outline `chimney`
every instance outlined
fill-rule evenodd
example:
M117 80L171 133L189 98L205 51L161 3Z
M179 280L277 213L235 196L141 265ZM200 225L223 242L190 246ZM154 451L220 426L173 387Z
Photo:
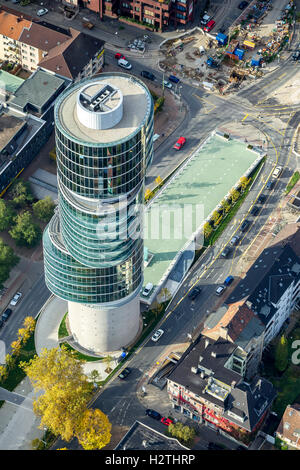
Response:
M216 358L217 356L216 352L214 351L212 351L211 354L212 357Z
M252 301L251 303L248 299L246 302L247 307L250 309L252 308Z
M209 345L210 343L208 339L205 339L205 350Z

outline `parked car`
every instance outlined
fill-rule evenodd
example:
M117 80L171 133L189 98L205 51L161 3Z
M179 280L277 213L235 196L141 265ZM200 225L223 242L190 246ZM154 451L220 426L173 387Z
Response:
M0 317L0 329L3 327L4 323L4 322Z
M222 285L220 286L218 286L215 292L217 296L219 296L225 291L226 287L227 286Z
M21 292L17 292L11 300L10 303L11 306L15 306L18 302L22 295L22 293Z
M245 232L249 226L250 224L250 223L247 219L245 220L244 221L241 226L241 232Z
M281 173L283 168L281 166L277 166L274 170L272 176L273 178L277 178L279 177Z
M266 198L266 196L262 194L261 194L257 200L257 203L262 204L265 202Z
M249 3L246 1L242 1L238 6L238 8L242 10L247 7Z
M191 291L188 295L188 296L191 300L195 300L197 297L201 292L201 288L199 287L195 287L195 288L191 290Z
M152 290L153 288L153 284L151 283L147 283L142 293L143 296L148 296Z
M228 246L227 245L221 254L222 257L226 258L231 251L231 248Z
M169 89L173 88L172 87L172 84L169 82L165 80L163 81L164 87L165 87Z
M165 332L161 329L158 329L154 334L151 339L153 342L157 342L161 337L164 333Z
M214 20L210 20L203 29L206 32L210 32L212 30L216 23Z
M202 18L200 22L201 22L202 25L206 25L210 20L211 18L212 17L206 14L202 17Z
M119 66L128 70L129 70L133 67L132 66L126 59L122 59L122 58L118 60L118 64Z
M270 180L269 180L266 185L266 189L270 190L272 189L274 185L274 181Z
M48 13L49 10L45 8L41 8L43 9L39 9L37 12L37 16L42 16Z
M230 275L225 279L224 284L226 286L228 286L233 282L234 278L234 277Z
M127 60L125 56L124 55L120 53L116 53L115 55L115 59L119 59L118 60L122 59Z
M127 367L128 368L124 368L123 371L117 376L122 380L123 380L131 373L131 369Z
M180 150L186 142L186 139L184 137L180 137L174 145L173 148L177 150Z
M160 415L161 414L152 409L146 409L145 414L153 418L153 419L160 420L161 420L162 416Z
M230 241L230 245L233 246L237 244L240 238L238 235L235 235Z
M180 79L174 75L170 75L168 79L169 81L174 83L176 84L180 82Z
M141 71L141 76L148 79L152 81L155 81L156 79L156 77L150 72L143 70L145 71Z
M253 207L250 213L251 215L256 216L258 214L259 210L260 209L256 206L253 206Z
M3 313L1 319L3 322L7 321L7 320L10 316L12 314L12 310L9 308L7 308Z
M296 61L300 58L300 51L296 51L292 54L292 58L295 62Z
M162 417L161 419L161 423L166 424L164 425L169 426L171 424L173 424L173 420L169 419L171 418Z

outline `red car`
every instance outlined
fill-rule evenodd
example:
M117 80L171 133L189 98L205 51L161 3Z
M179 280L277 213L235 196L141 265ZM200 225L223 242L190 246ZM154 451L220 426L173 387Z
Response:
M116 60L122 59L127 60L124 55L120 53L116 53L115 55L115 59L118 59Z
M212 30L216 23L214 20L210 20L207 24L208 25L204 26L203 30L206 32L210 32Z
M180 137L174 145L173 148L177 150L180 150L182 147L186 142L186 138L182 137Z
M171 418L162 417L161 419L161 423L166 424L164 425L169 426L171 424L173 424L173 420L169 419Z

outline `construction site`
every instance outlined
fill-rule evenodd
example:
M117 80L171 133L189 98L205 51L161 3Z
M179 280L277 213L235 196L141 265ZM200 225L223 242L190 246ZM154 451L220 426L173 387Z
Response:
M161 57L158 65L164 72L173 74L182 79L188 79L195 85L199 85L210 91L214 91L224 94L237 90L243 83L263 76L264 72L279 62L281 52L289 46L293 33L294 6L292 1L285 6L283 10L273 8L271 1L257 1L254 5L250 4L239 18L229 29L228 34L218 32L208 34L198 27L188 34L184 34L179 38L167 40L160 47Z

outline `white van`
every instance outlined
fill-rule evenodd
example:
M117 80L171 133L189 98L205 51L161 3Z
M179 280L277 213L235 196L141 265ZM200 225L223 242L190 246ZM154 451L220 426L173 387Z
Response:
M282 167L281 166L277 166L273 172L272 177L274 178L278 178L280 175L282 171Z
M123 59L119 59L118 61L118 65L121 67L126 69L129 70L133 67L132 66L127 60Z
M151 283L147 283L147 284L144 289L142 293L143 296L148 296L151 292L153 288L153 284Z

